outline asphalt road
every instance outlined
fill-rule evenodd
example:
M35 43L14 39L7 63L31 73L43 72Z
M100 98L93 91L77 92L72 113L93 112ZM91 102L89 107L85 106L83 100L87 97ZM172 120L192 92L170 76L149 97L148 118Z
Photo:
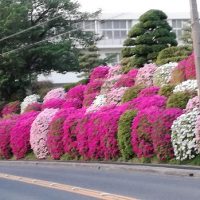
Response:
M200 178L172 176L153 174L145 172L138 172L118 170L107 170L103 169L72 166L48 165L44 166L29 164L18 164L0 163L0 173L3 173L43 180L61 183L105 192L121 195L129 196L137 199L150 200L200 200ZM85 200L96 199L66 192L41 187L18 182L4 179L0 179L0 200L26 200L24 199L33 200L53 200L57 199L60 200L64 199L69 200Z

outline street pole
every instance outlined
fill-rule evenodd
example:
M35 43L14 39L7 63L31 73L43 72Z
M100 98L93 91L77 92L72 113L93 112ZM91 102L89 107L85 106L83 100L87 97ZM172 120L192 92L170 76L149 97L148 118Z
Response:
M190 0L191 17L192 27L192 36L193 44L194 54L196 70L196 75L198 87L198 92L199 100L200 102L200 29L199 16L197 7L197 3L196 0Z

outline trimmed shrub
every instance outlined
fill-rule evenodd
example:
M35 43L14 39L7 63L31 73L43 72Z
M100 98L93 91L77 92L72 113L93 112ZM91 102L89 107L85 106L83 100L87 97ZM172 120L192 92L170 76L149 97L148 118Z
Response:
M96 79L98 80L93 80L95 81L88 83L90 84L87 84L84 94L85 95L87 95L95 93L99 93L101 89L101 87L103 83L103 81L99 79L100 80Z
M90 80L91 82L95 80L96 79L104 79L108 73L109 71L109 67L105 66L100 66L95 68L94 68L91 73L90 76Z
M83 105L85 107L89 107L93 102L98 94L99 93L91 93L93 94L89 94L84 96Z
M62 104L62 108L65 109L72 108L76 108L77 109L82 108L82 101L78 99L68 99Z
M186 106L188 102L191 97L189 93L185 92L179 92L175 93L169 96L168 100L167 101L167 107L170 108L179 108L184 109Z
M198 88L197 84L197 80L188 80L186 81L185 81L181 83L174 88L173 93L180 92L187 92L191 94L197 94L197 90Z
M178 62L188 57L192 52L192 47L190 46L178 46L176 47L170 47L166 48L159 52L156 63L159 65L161 65L171 62Z
M183 63L185 61L180 61L182 62L179 62L177 67L175 68L174 69L171 74L171 77L170 84L175 85L177 85L181 83L186 80L185 73L185 67Z
M132 100L137 97L137 96L139 93L144 87L140 85L138 86L134 86L128 89L127 89L122 98L122 103L124 103Z
M132 158L133 157L133 153L131 143L131 128L132 122L137 113L133 110L128 110L121 116L118 125L118 129L117 138L120 151L121 155L124 160L128 160Z
M40 113L33 122L31 127L30 134L30 143L34 153L37 158L42 159L46 158L49 153L48 151L47 144L47 137L49 129L49 125L51 121L57 112L59 110L55 109L46 109Z
M79 101L83 101L84 97L84 92L87 86L83 85L78 85L70 89L66 95L66 99L68 100L69 99L78 99Z
M65 85L64 84L64 88L65 92L67 92L71 89L77 86L78 83L69 83Z
M194 109L199 109L200 105L199 100L199 96L197 96L189 100L186 106L185 112L188 113L186 112L190 112Z
M57 112L50 123L47 138L47 147L51 157L54 159L60 159L60 158L64 153L64 149L62 140L64 132L64 130L63 126L64 122L67 117L75 112L75 110L74 108L70 108L66 110L65 109L61 109L61 110Z
M41 111L42 107L42 104L37 102L36 102L34 103L33 103L27 106L25 110L24 109L24 113L32 111Z
M169 96L173 94L174 86L172 85L166 85L162 87L161 87L158 93L159 95L164 96L168 98Z
M40 112L29 112L20 116L16 123L13 127L11 131L10 138L10 144L13 153L17 160L18 159L24 158L27 153L31 150L30 141L30 132L31 126L33 122L39 113Z

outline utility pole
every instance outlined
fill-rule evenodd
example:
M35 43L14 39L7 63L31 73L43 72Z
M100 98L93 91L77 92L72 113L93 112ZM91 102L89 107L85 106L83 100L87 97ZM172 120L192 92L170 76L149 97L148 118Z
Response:
M199 16L197 7L197 3L196 0L190 0L191 17L192 27L192 38L193 42L194 54L196 70L196 74L198 87L198 92L199 100L200 102L200 29Z

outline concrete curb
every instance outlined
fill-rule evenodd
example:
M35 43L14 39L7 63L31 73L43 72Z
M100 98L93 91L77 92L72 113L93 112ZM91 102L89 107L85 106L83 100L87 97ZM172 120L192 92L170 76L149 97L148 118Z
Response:
M183 166L170 165L148 164L141 164L123 163L119 163L107 162L109 163L103 162L76 162L72 161L68 162L64 161L0 161L0 165L26 165L47 166L53 166L58 165L64 167L84 167L91 168L99 170L120 170L132 172L139 172L150 173L166 175L180 176L191 177L200 178L200 167L183 165Z

